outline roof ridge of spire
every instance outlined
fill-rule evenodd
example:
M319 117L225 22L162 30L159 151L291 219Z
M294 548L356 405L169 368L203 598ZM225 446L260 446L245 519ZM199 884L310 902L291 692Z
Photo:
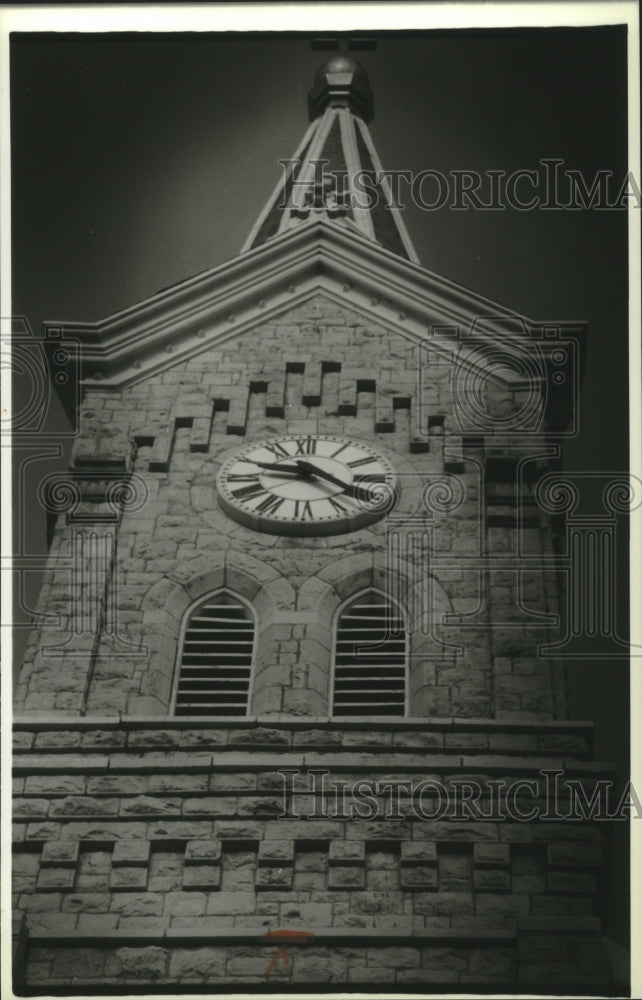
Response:
M408 260L418 264L418 259L373 144L367 125L373 116L373 98L367 74L361 65L349 56L339 53L326 62L317 73L307 102L311 123L294 157L290 160L281 160L282 176L241 251L246 252L315 216L343 224L349 220L363 237Z

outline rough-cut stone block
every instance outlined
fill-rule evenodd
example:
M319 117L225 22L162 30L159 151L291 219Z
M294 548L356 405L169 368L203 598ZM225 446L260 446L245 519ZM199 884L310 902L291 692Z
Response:
M436 971L441 970L448 970L460 972L467 971L469 966L468 951L467 947L431 945L422 949L421 962L423 968Z
M474 897L472 892L438 892L424 895L420 893L416 894L413 899L413 907L414 913L431 917L448 917L454 919L464 916L472 916L474 909Z
M150 981L152 982L165 976L168 964L168 949L158 946L148 946L146 947L120 947L107 957L105 964L105 974L127 982L132 980L140 982Z
M24 798L15 798L13 804L13 815L15 819L28 820L46 817L51 807L50 802L46 799Z
M101 976L105 968L106 954L104 950L100 948L77 947L61 949L57 951L54 957L51 973L53 977L59 977L68 984L74 981L85 981L89 978Z
M391 820L379 822L367 822L352 820L346 827L346 839L351 840L375 841L380 840L399 840L410 839L411 832L410 825L403 821L397 821Z
M265 727L250 727L246 729L230 730L228 736L228 742L230 746L250 746L253 750L262 747L278 747L289 746L291 742L291 734L288 730L278 729L269 729Z
M478 891L476 897L476 912L478 916L483 917L496 926L501 926L507 924L513 924L518 918L527 917L529 910L529 897L525 895L491 892L484 892Z
M44 843L41 856L41 863L43 867L50 866L54 866L75 868L78 862L79 850L79 843L75 842L53 841L53 842Z
M163 913L165 905L171 896L171 893L154 893L149 891L144 893L138 892L120 892L112 896L110 906L111 911L120 913L124 917L134 917L147 916L158 917Z
M437 889L438 879L436 868L426 867L417 867L413 865L412 867L405 867L401 869L400 876L400 880L401 888L407 891L414 891L433 890Z
M38 749L68 749L80 746L81 737L79 731L67 730L55 730L53 731L45 731L37 734L35 740L35 747Z
M421 964L421 953L419 949L407 947L387 947L370 947L367 951L367 961L369 966L384 966L389 968L402 969L417 967Z
M597 891L597 883L594 875L586 872L568 871L553 871L548 873L547 883L548 891L556 893L569 893L592 894Z
M581 757L586 756L589 752L587 740L585 736L572 734L556 733L540 734L538 738L540 751L548 752L557 752Z
M314 841L343 839L346 832L346 825L343 821L318 819L298 820L288 820L287 830L289 837L296 841ZM266 840L279 840L283 839L284 828L283 821L270 820L265 823L264 836ZM357 825L353 823L347 826Z
M14 730L12 737L14 752L24 751L29 749L34 745L35 736L32 732Z
M110 909L111 895L107 892L96 892L94 893L79 893L67 894L62 901L62 910L65 911L81 913L106 913Z
M396 974L396 982L402 984L406 983L411 984L415 984L419 983L432 985L434 987L438 987L442 985L456 983L462 981L458 972L450 970L418 969L409 969L407 970L399 970Z
M344 746L352 748L365 748L385 746L390 746L392 742L392 733L383 731L351 731L349 730L342 734L342 742Z
M109 888L115 891L130 891L133 889L141 889L146 888L148 873L146 868L136 867L120 867L112 870L109 881Z
M183 799L181 812L184 817L203 816L209 817L214 816L234 816L240 812L239 805L235 796L199 796L194 798L187 798Z
M180 771L187 773L195 771L210 771L212 764L212 755L208 753L199 753L150 751L146 753L130 753L114 754L109 762L110 769L126 772L159 772L163 773L171 770ZM106 765L100 770L107 770Z
M444 734L437 732L407 732L396 732L392 734L392 741L393 747L423 747L433 749L441 749L444 745Z
M132 816L175 816L180 814L182 804L180 799L174 798L160 798L149 796L137 796L131 799L127 799L122 802L120 806L120 814L125 817Z
M169 966L169 976L171 980L180 983L186 983L193 982L197 983L208 982L225 976L227 955L226 949L221 947L203 947L201 948L178 948L172 951Z
M215 748L226 744L227 740L227 730L223 729L199 729L197 730L191 729L180 731L180 745L183 747L197 747L204 748L210 746Z
M341 745L341 734L337 732L327 731L315 729L294 732L292 738L293 744L293 748L300 747L336 747Z
M125 746L127 737L126 733L115 730L107 729L109 730L96 730L82 733L81 740L81 747L85 749L92 749L96 748L109 749L118 749Z
M365 844L362 842L336 840L329 843L329 861L330 865L360 865L365 863Z
M180 745L180 733L174 730L154 729L146 729L138 731L133 731L129 733L127 743L128 747L134 748L163 747L174 747Z
M120 802L116 799L105 799L87 796L68 796L62 799L53 801L49 810L49 817L110 817L118 815Z
M119 923L120 917L115 913L102 913L98 914L86 913L82 917L81 924L83 932L92 935L108 935L115 930Z
M602 861L602 854L600 846L569 843L549 844L547 852L548 862L551 868L601 867Z
M168 821L164 822L150 822L147 832L150 839L168 840L187 840L205 838L210 838L212 834L212 823L208 821L194 821L190 822L176 821Z
M496 842L499 838L499 831L496 823L486 822L477 822L461 823L445 821L426 820L413 823L412 828L412 838L418 840L423 839L441 841L451 840L456 841L485 841ZM502 829L505 824L500 824Z
M221 843L218 841L210 841L194 840L188 842L185 846L185 864L187 865L218 861L221 856Z
M292 885L293 877L293 872L291 867L262 867L257 870L256 877L256 886L257 890L289 889Z
M508 844L499 844L475 843L473 851L474 862L476 866L487 866L498 867L510 865L510 848Z
M328 876L328 889L361 889L365 888L366 880L366 874L365 869L358 867L333 866L329 869Z
M39 872L36 885L37 891L54 891L62 889L72 889L75 881L75 870L59 867L43 868Z
M218 810L219 814L245 816L282 816L284 811L284 804L282 798L266 796L250 796L239 798L238 803L232 798L225 800L220 797L217 801Z
M468 957L470 974L480 982L486 982L491 977L500 977L506 980L511 980L514 975L516 963L516 954L513 948L491 946L475 948L470 951Z
M511 881L509 872L505 870L488 868L483 868L474 871L474 885L475 889L483 890L502 891L509 891L511 887Z
M294 842L285 840L281 841L264 841L259 845L258 858L259 865L264 866L285 866L294 864ZM286 826L283 831L286 832L287 828Z
M28 794L43 795L82 795L88 785L87 779L83 776L71 775L31 775L26 778L24 791Z
M220 867L217 865L191 865L184 868L182 879L182 888L186 890L188 889L203 890L217 890L220 886L221 876Z
M214 835L217 840L222 841L260 841L264 835L264 823L247 820L243 822L237 822L221 820L214 823ZM281 824L278 824L275 830L273 839L282 839L283 828ZM272 825L267 822L266 827Z
M112 859L112 863L114 867L122 866L126 867L137 866L144 866L148 864L150 852L150 844L146 841L119 841L114 844Z
M209 893L207 900L206 914L242 915L254 913L257 908L257 895L253 892L231 892L224 891L216 893ZM194 896L191 892L188 896Z
M401 845L401 865L416 865L423 866L437 864L437 848L435 843L417 841L415 842L403 842Z

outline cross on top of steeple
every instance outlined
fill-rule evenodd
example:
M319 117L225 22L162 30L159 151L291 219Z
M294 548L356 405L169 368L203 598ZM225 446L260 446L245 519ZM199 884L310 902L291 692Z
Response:
M377 48L377 41L373 38L352 36L342 37L338 36L334 37L328 36L313 39L310 44L312 49L316 51L340 51L344 46L349 51L371 51Z
M308 109L311 122L318 117L327 106L342 107L349 107L366 122L371 121L374 113L373 98L368 79L362 66L347 53L374 50L378 44L374 38L342 36L315 38L311 42L311 48L316 51L336 52L318 72L308 99Z

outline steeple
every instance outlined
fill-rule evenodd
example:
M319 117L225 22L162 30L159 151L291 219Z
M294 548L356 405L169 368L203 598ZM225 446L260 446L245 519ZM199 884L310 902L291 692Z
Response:
M418 264L418 259L373 144L367 125L373 119L373 97L367 75L363 67L349 56L337 53L318 72L308 98L308 107L311 124L292 159L281 160L282 177L244 245L243 252L250 250L297 226L322 218L355 232L406 259Z

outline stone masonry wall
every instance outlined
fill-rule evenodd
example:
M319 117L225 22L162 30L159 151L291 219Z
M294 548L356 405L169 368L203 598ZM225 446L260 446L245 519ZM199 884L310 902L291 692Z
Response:
M496 985L500 992L607 983L607 970L599 936L599 897L604 824L562 821L544 797L544 784L556 770L590 790L604 769L590 761L590 731L576 724L532 722L521 727L460 721L381 726L263 722L154 725L106 719L17 726L14 850L19 969L26 969L19 992L106 990L145 983L151 988L261 983L277 949L285 943L295 984L320 982L358 987L374 983L413 984L464 990ZM472 777L484 782L538 779L540 789L515 799L525 816L539 802L541 817L528 822L494 811L487 794L477 801L475 814L453 791ZM373 819L355 816L356 781L377 777L401 785L401 795L379 792ZM414 794L421 783L439 783L450 797L438 820L434 793ZM279 959L268 979L275 989L289 978L287 966ZM568 788L561 782L557 809L562 815L569 807ZM337 800L336 787L349 789Z
M495 455L519 455L517 445L458 435L450 373L443 359L419 379L419 346L320 295L277 319L117 393L91 390L84 401L74 455L77 496L61 512L52 550L52 570L45 580L40 607L61 617L35 631L15 695L20 710L146 714L163 714L170 707L180 625L157 597L169 580L205 579L203 559L225 566L226 582L253 601L269 590L277 609L262 647L278 657L278 678L257 679L255 712L327 714L333 604L328 587L343 599L374 581L385 588L397 573L408 596L430 582L431 621L411 624L413 668L410 714L550 718L564 714L563 688L544 659L534 659L536 645L549 636L558 607L554 574L543 566L551 551L550 527L527 482L518 482L517 465L490 478L486 464ZM236 524L218 508L214 482L221 462L245 441L285 433L339 433L370 441L387 453L399 473L400 499L391 517L348 535L306 539L265 535ZM430 541L419 561L392 565L386 553L392 531L404 539L425 531ZM525 393L489 383L488 410L505 417ZM323 576L343 559L345 581ZM323 601L331 609L322 623L310 616ZM521 450L537 456L539 441L530 436ZM119 495L106 477L127 483ZM501 557L497 568L489 567L488 556ZM310 669L296 671L303 658Z
M419 345L320 294L268 322L172 367L122 389L87 392L70 476L51 491L50 504L58 518L39 608L51 616L35 628L16 690L15 888L17 989L26 993L145 988L172 993L176 988L236 984L328 983L352 986L421 984L450 990L499 984L506 988L607 982L599 935L603 835L598 823L510 819L488 811L490 787L522 781L515 806L545 808L546 772L575 776L590 790L604 770L590 760L589 731L566 722L563 683L536 646L554 635L558 608L549 517L538 501L536 486L544 443L540 434L509 443L499 434L461 435L448 363L436 356L419 380ZM266 535L243 527L222 513L214 486L220 464L246 442L285 433L346 435L373 443L386 454L399 474L399 502L385 520L349 534L319 538ZM408 609L410 700L406 719L330 719L333 626L341 606L367 588L393 592ZM247 718L174 718L172 708L182 626L195 603L224 588L248 601L256 615L254 690ZM487 406L503 418L519 407L524 390L489 381ZM389 804L385 788L354 802L352 789L361 781L399 785L399 798ZM468 804L453 806L451 795L464 783ZM469 790L475 782L487 789L478 801ZM391 558L393 536L404 558Z

